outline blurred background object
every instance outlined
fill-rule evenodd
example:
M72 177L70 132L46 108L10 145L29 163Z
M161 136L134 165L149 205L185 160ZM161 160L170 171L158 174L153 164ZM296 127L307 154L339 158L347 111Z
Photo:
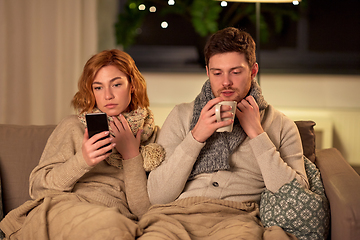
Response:
M242 28L256 38L256 4L207 0L159 0L155 1L95 0L0 0L0 123L23 124L56 124L64 117L74 112L70 105L71 98L77 90L77 83L86 60L92 55L104 49L118 48L125 49L135 60L147 82L151 108L154 112L156 123L161 126L169 112L177 103L193 101L207 77L202 62L201 52L207 38L212 32L227 26ZM340 150L347 161L353 165L360 165L360 68L360 18L358 12L360 0L329 1L315 0L302 0L297 6L292 3L261 3L260 27L261 31L261 86L266 100L295 120L312 120L316 122L315 130L318 137L318 148L335 147ZM118 44L117 29L125 32L125 24L133 25L134 35L123 33L124 39L133 39L129 44ZM133 19L118 21L125 12L130 10L130 3L134 12Z

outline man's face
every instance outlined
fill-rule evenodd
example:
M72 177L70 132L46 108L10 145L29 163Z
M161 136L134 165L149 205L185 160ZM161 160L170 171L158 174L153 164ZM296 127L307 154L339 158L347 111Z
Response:
M223 53L217 54L213 56L209 59L209 63L206 68L207 74L209 78L213 94L217 97L222 97L226 101L234 101L239 102L246 96L250 89L252 80L256 75L258 71L258 66L256 62L251 69L248 64L243 53L233 52L229 52L227 53Z

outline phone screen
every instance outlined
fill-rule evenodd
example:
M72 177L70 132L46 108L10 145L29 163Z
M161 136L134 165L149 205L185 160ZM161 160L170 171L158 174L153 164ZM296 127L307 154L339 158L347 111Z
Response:
M89 137L90 138L94 135L105 131L109 131L107 117L106 113L89 113L91 114L86 114L86 119ZM106 138L110 136L108 135L98 140L101 140ZM104 145L101 147L100 148L110 145L110 143L105 145ZM111 152L111 149L110 151L107 152Z

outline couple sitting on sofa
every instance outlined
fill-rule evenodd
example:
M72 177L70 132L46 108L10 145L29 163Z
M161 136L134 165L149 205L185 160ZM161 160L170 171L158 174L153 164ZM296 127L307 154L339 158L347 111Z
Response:
M79 81L79 89L71 102L78 111L78 115L70 116L61 121L49 138L39 163L30 175L30 194L32 199L9 213L0 224L8 239L212 239L300 239L304 236L326 237L328 221L326 200L317 177L318 193L309 183L308 176L311 171L316 175L316 170L303 155L302 143L295 123L275 109L264 100L259 86L254 79L258 71L255 54L255 43L249 34L234 28L227 28L217 32L210 38L205 47L206 72L209 78L194 101L176 106L166 120L161 130L155 125L146 91L146 83L130 55L118 50L101 51L88 60ZM107 113L110 130L90 137L86 125L85 114L98 112ZM324 211L314 233L309 223L314 222L300 205L307 206L306 201L316 202L317 207L312 210ZM236 110L225 104L220 107L220 117L228 120L217 121L214 106L224 101L236 101ZM219 128L230 125L234 126L232 132L216 132ZM294 201L293 208L284 208L284 197ZM288 229L284 224L285 215L294 221ZM284 209L288 209L287 213L280 213Z

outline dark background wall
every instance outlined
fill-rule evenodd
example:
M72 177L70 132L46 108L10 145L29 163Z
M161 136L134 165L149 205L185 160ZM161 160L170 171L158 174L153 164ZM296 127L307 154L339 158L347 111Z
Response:
M262 12L269 26L269 37L265 42L261 42L260 55L260 65L263 72L302 72L321 73L328 72L360 74L360 1L356 0L304 0L300 4L306 4L299 14L300 18L296 21L286 17L281 31L276 33L273 29L274 25L270 17L266 18L266 4L261 5ZM198 49L203 47L204 40L196 34L190 22L179 16L164 16L155 13L147 16L144 24L140 30L135 44L127 50L135 59L140 69L146 70L181 71L203 71L203 67L199 62ZM248 19L243 19L234 26L247 30L256 39L255 25ZM165 20L169 23L169 27L165 29L160 28L160 23ZM300 9L300 5L291 7Z

